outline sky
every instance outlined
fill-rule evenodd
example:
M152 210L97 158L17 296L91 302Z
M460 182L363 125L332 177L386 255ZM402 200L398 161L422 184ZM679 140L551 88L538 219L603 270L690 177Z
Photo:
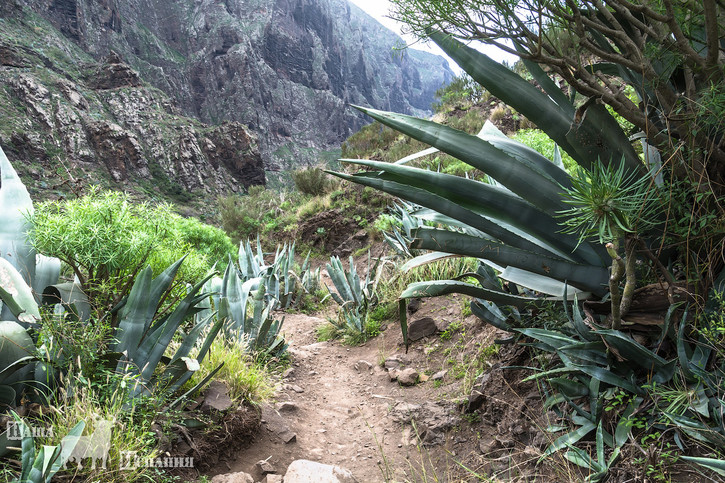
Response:
M423 43L408 35L404 35L401 31L402 24L392 19L388 18L390 6L389 0L348 0L374 18L386 27L402 37L408 44L414 48L434 53L445 57L456 74L462 74L461 69L438 48L438 46L431 42ZM505 59L509 62L514 62L518 58L494 47L481 45L477 48L496 60L500 62Z

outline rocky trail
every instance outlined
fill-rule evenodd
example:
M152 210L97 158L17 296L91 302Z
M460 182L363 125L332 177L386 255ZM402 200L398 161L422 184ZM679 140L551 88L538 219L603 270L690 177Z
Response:
M284 374L276 399L262 407L262 425L250 446L238 453L236 459L220 462L210 473L214 482L280 482L294 460L308 460L347 469L355 480L347 480L338 475L339 481L378 482L387 481L464 481L475 480L470 472L485 467L485 471L530 474L525 468L534 457L529 455L521 465L511 463L510 450L528 445L535 432L527 421L526 399L517 389L509 387L504 377L484 378L488 388L478 387L501 398L498 404L490 397L491 410L483 415L483 424L474 416L464 414L463 409L469 404L480 405L483 401L461 396L464 380L476 376L464 373L477 349L489 347L497 335L495 329L485 327L474 317L463 318L460 312L465 299L454 297L423 303L410 327L414 337L425 336L414 342L406 354L399 326L393 322L377 337L360 346L344 346L337 341L317 342L315 330L325 319L295 313L287 314L283 329L290 344L291 366ZM314 476L312 480L287 478L283 481L321 481L321 467L308 469ZM511 427L522 426L511 434ZM499 462L492 455L503 456Z

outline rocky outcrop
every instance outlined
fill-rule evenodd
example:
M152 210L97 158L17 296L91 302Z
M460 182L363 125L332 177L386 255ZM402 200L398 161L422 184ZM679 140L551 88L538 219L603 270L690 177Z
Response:
M98 90L105 89L115 89L123 87L138 87L142 85L139 75L128 65L123 62L118 54L112 51L105 60L88 79L87 83L90 88Z
M228 121L240 122L256 133L269 168L279 164L283 157L279 149L292 150L293 162L304 162L317 151L336 147L367 120L348 105L356 104L420 115L429 109L436 90L453 75L443 58L410 49L394 50L401 40L346 0L177 0L2 0L3 3L28 6L47 19L72 42L98 60L106 58L111 51L119 53L93 74L87 85L98 90L122 87L110 81L120 79L127 85L136 85L130 70L120 70L124 63L113 61L121 58L139 72L141 79L160 89L173 99L184 114L212 124Z
M117 124L108 121L89 122L85 125L89 143L95 151L98 158L104 162L113 180L117 182L128 180L128 173L130 169L139 169L141 176L148 177L149 173L147 164L143 156L143 149L134 135Z
M143 85L138 74L115 53L97 63L77 52L63 52L65 39L48 34L43 51L8 44L0 36L0 109L4 118L0 130L0 143L21 174L32 179L31 189L52 190L55 197L63 193L61 187L69 181L107 185L134 192L144 197L159 197L179 201L187 201L195 196L215 195L244 190L253 184L265 184L264 165L254 136L239 122L226 122L214 127L182 115L173 100L157 89ZM20 23L15 23L14 38L34 34ZM44 54L54 52L55 59L51 60Z

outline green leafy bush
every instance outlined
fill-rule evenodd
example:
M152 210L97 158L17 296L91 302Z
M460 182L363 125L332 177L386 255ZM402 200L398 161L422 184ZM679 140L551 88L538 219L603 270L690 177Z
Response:
M231 243L220 231L195 221L185 220L172 212L170 205L151 206L145 203L132 203L126 194L111 191L101 192L92 188L86 196L72 200L47 202L39 204L30 219L33 226L30 236L33 245L39 252L59 258L70 267L95 307L104 307L118 303L128 291L133 277L144 265L149 264L155 276L181 257L187 256L179 275L181 281L191 283L203 277L215 260L209 260L205 252L217 259L224 258L232 249Z
M311 167L305 169L297 170L292 173L292 176L295 186L299 192L313 196L321 196L333 190L335 184L331 178L323 171L317 167Z
M534 149L540 153L548 159L554 159L554 153L556 144L544 131L537 129L521 129L511 138ZM572 173L578 166L574 160L565 152L560 155L566 171Z
M291 207L293 202L287 194L269 190L262 186L251 186L246 195L231 195L218 198L222 228L232 239L234 243L251 238L255 238L264 233L273 232L295 222L294 213Z
M446 111L446 110L458 107L464 107L479 101L487 94L480 84L476 83L470 76L464 74L455 78L447 85L437 90L434 96L439 100L433 106L433 110L437 113Z

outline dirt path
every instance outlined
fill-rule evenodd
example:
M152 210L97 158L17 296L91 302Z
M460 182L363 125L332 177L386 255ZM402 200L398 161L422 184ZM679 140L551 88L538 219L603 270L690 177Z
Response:
M324 319L298 314L288 314L283 325L293 363L282 383L276 402L263 407L263 425L252 446L240 453L235 461L228 463L230 471L246 471L259 480L263 477L254 466L260 460L269 460L280 475L295 459L308 459L349 469L360 482L399 481L450 481L449 473L460 470L451 457L472 443L477 451L478 442L466 438L449 436L440 444L429 448L421 446L411 425L400 424L400 403L421 404L432 401L453 406L445 400L460 386L460 381L451 378L437 383L430 381L406 388L392 380L380 363L396 355L405 365L430 374L440 369L440 362L428 356L439 339L435 336L412 347L409 354L405 354L399 327L393 323L380 335L361 346L347 347L336 341L316 342L315 329ZM439 317L448 323L461 317L450 310ZM294 433L295 439L285 443Z

